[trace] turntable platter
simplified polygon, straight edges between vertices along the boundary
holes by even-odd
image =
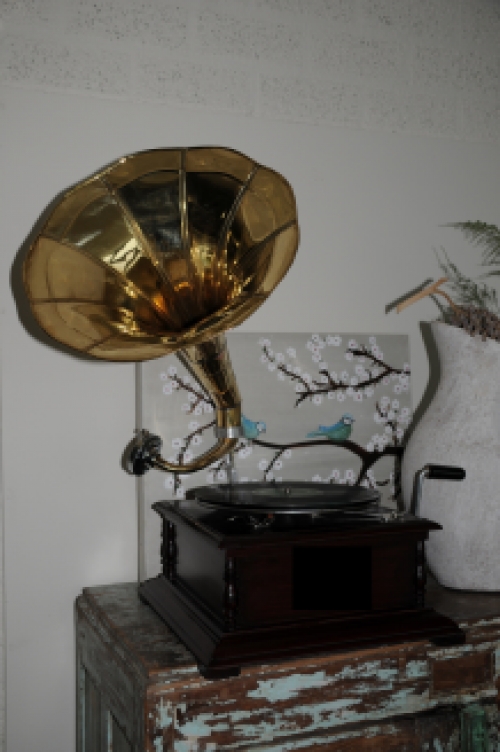
[[[261,482],[252,482],[206,486],[190,489],[185,497],[211,507],[238,509],[243,511],[261,513],[304,513],[344,511],[353,506],[360,507],[371,505],[380,502],[380,496],[378,491],[357,486],[296,481],[267,483]]]

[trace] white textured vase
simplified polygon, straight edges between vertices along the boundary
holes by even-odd
[[[444,527],[442,531],[431,532],[426,551],[429,567],[440,583],[448,587],[467,590],[500,591],[500,344],[492,340],[483,341],[447,324],[436,322],[431,325],[441,364],[441,380],[432,402],[410,438],[403,457],[402,478],[404,499],[408,507],[411,498],[415,473],[428,464],[456,465],[465,468],[466,478],[462,481],[428,480],[424,482],[419,515],[435,521]]]

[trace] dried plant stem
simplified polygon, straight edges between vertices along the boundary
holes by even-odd
[[[445,276],[434,283],[399,304],[396,309],[397,314],[412,304],[426,297],[437,294],[443,296],[447,301],[450,306],[456,313],[460,313],[459,307],[455,304],[447,293],[438,288],[449,280]]]

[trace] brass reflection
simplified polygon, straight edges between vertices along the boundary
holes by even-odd
[[[51,337],[74,349],[102,359],[114,361],[143,361],[176,352],[212,397],[217,409],[218,444],[188,465],[173,465],[158,457],[156,465],[170,471],[192,472],[227,454],[237,441],[232,430],[241,424],[240,396],[222,332],[241,323],[263,303],[287,272],[297,251],[299,234],[295,199],[290,185],[281,175],[228,148],[204,148],[152,150],[124,157],[68,190],[56,205],[33,244],[24,265],[24,284],[36,319]]]

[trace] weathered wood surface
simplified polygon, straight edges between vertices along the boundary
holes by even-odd
[[[156,615],[138,600],[136,586],[126,584],[86,590],[77,602],[79,657],[92,684],[87,692],[96,718],[94,691],[104,698],[111,717],[134,752],[200,752],[232,750],[324,752],[360,750],[459,750],[459,709],[471,702],[482,702],[488,709],[494,751],[498,748],[498,715],[496,710],[500,665],[500,596],[455,594],[430,584],[428,602],[436,609],[459,620],[468,637],[465,646],[439,649],[423,642],[380,647],[360,652],[318,656],[298,661],[245,668],[239,677],[211,682],[201,679],[192,656]],[[93,726],[86,716],[84,726]],[[83,747],[84,752],[100,750]],[[86,728],[89,739],[93,728]]]

